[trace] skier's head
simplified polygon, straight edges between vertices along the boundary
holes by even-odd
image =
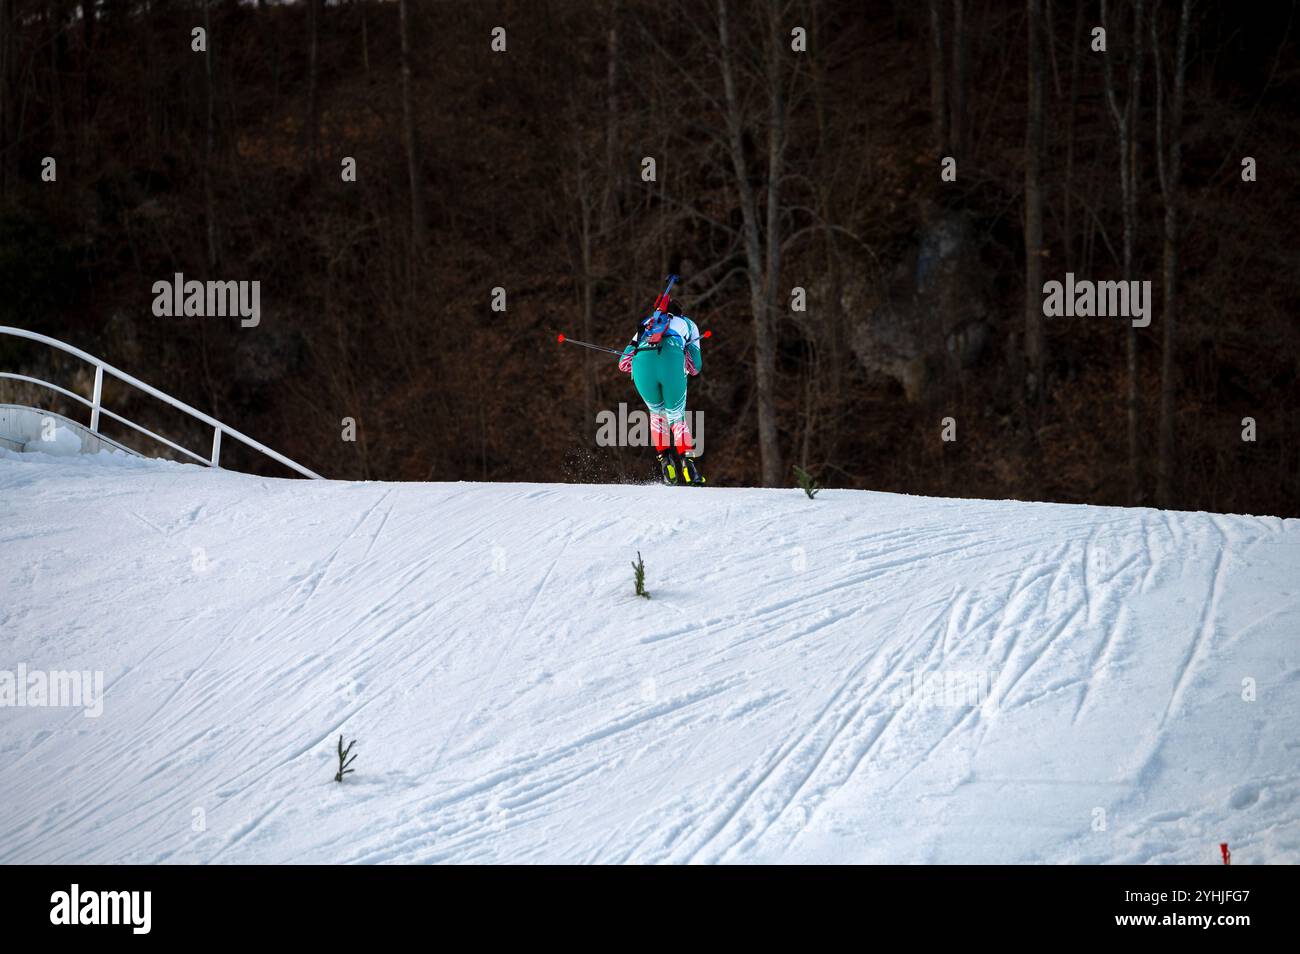
[[[684,313],[679,301],[675,299],[670,299],[667,308],[668,313],[675,316],[682,316]]]

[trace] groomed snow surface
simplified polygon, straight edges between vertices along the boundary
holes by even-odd
[[[952,862],[1219,863],[1219,842],[1230,842],[1234,864],[1300,862],[1300,521],[1080,506],[952,500],[827,489],[812,502],[797,490],[509,484],[391,484],[263,479],[174,463],[0,453],[0,672],[102,671],[103,711],[10,704],[0,711],[0,862]],[[338,735],[357,740],[355,773],[336,785]],[[633,595],[631,560],[644,556],[650,600]]]

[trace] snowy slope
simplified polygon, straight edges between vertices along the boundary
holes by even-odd
[[[1300,521],[824,490],[812,503],[797,491],[620,486],[353,483],[263,479],[163,462],[0,455],[0,669],[103,670],[103,716],[66,708],[0,708],[0,862],[787,861],[1216,863],[1218,842],[1231,842],[1234,863],[1300,862]],[[338,734],[357,739],[357,774],[333,783]],[[632,595],[630,562],[641,551],[652,599]]]

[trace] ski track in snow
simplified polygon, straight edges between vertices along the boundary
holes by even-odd
[[[651,486],[348,483],[261,479],[180,464],[0,454],[0,670],[99,670],[105,677],[102,717],[58,707],[0,707],[0,862],[120,863],[377,862],[1026,862],[1215,863],[1218,842],[1230,842],[1235,863],[1300,861],[1300,521],[1082,506],[935,499],[852,491],[680,490]],[[982,697],[945,699],[913,692],[913,676],[984,678]],[[334,784],[338,736],[356,740],[356,774]],[[641,551],[650,600],[633,596],[629,563]]]

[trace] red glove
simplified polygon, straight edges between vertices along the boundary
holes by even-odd
[[[619,364],[619,370],[626,373],[631,373],[632,369],[633,353],[625,353],[621,358]]]
[[[695,377],[699,373],[695,367],[691,357],[689,353],[685,353],[685,368],[688,374]]]

